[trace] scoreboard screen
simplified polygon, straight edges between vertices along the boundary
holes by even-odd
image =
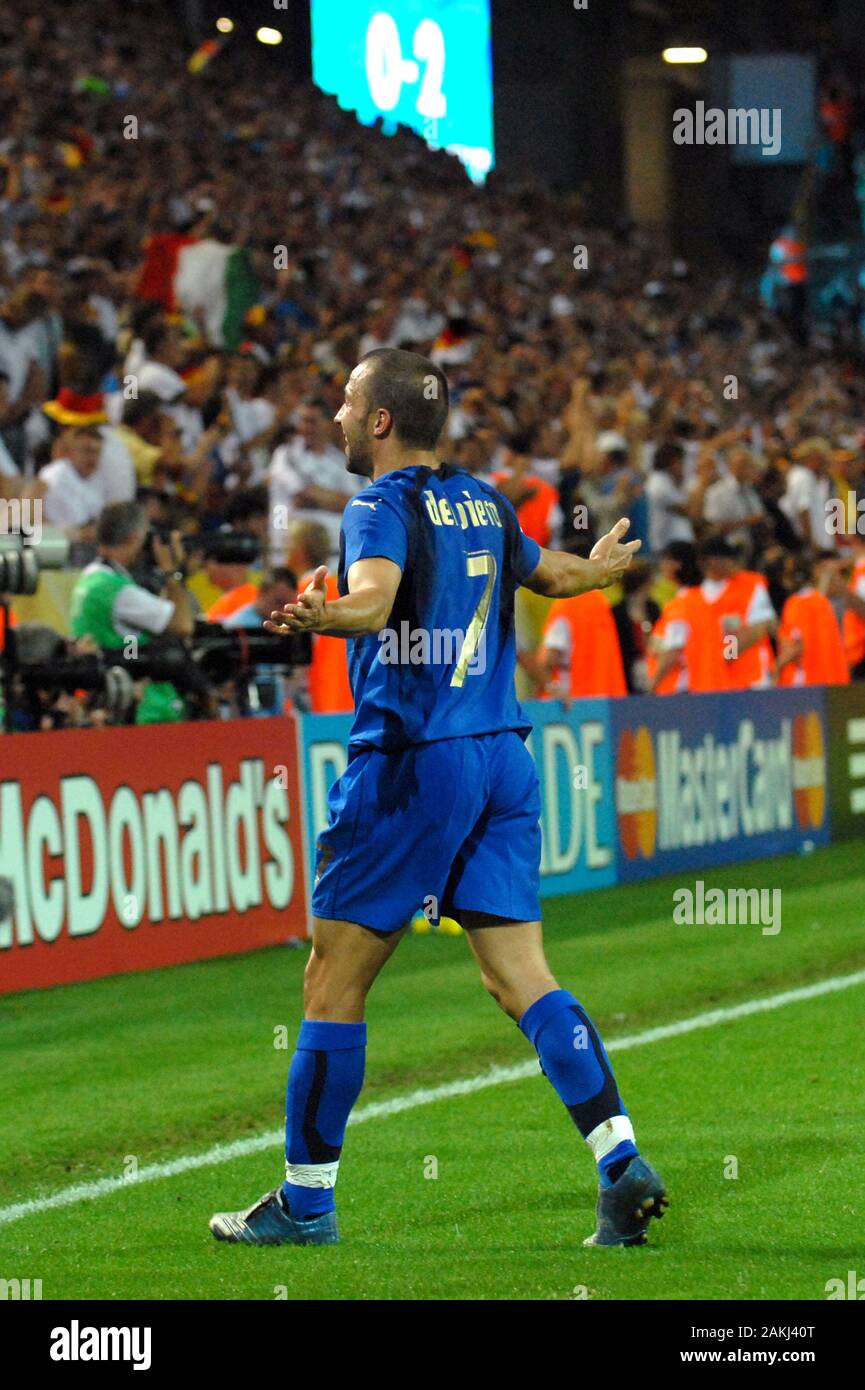
[[[311,0],[312,65],[314,82],[367,125],[382,118],[385,133],[393,134],[398,124],[413,128],[433,148],[444,148],[460,157],[475,182],[482,183],[494,162],[490,0]]]

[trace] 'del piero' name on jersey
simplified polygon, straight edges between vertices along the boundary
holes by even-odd
[[[427,513],[435,526],[459,526],[463,531],[471,524],[482,527],[493,525],[502,530],[503,525],[498,508],[492,500],[473,498],[467,489],[462,490],[466,502],[456,501],[452,506],[446,498],[436,498],[428,488],[422,493]]]

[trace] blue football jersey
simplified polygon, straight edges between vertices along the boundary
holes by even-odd
[[[394,470],[366,488],[346,505],[342,524],[338,581],[340,595],[348,593],[347,576],[352,564],[363,558],[384,557],[401,567],[402,577],[390,618],[382,633],[348,639],[348,664],[356,711],[349,747],[370,747],[388,751],[442,739],[515,730],[525,736],[531,728],[515,696],[514,593],[540,563],[540,547],[522,531],[512,505],[490,485],[448,463],[435,470],[420,466]]]

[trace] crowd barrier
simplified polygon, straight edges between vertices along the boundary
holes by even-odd
[[[0,994],[241,952],[307,935],[316,836],[326,823],[328,790],[346,765],[351,715],[314,716],[23,735],[0,738]],[[528,741],[539,770],[542,798],[542,894],[553,896],[799,850],[862,835],[865,827],[865,688],[855,686],[676,697],[525,703],[533,727]]]

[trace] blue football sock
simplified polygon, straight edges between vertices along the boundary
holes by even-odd
[[[334,1210],[334,1189],[347,1120],[363,1086],[366,1040],[366,1024],[306,1020],[301,1024],[296,1050],[290,1066],[286,1102],[286,1179],[281,1190],[292,1216],[300,1220],[309,1219]]]
[[[637,1154],[632,1127],[619,1094],[609,1060],[591,1020],[570,992],[560,989],[551,991],[531,1005],[519,1021],[519,1027],[537,1050],[543,1070],[592,1150],[598,1166],[601,1184],[608,1186],[620,1176],[630,1158]]]

